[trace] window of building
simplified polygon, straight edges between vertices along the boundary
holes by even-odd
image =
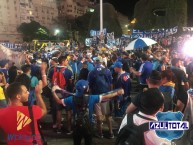
[[[14,1],[14,4],[16,4],[16,1]]]
[[[7,0],[7,4],[9,1],[10,0]]]
[[[154,11],[153,9],[153,13],[156,17],[157,16],[161,17],[166,16],[166,10],[164,9],[155,9]]]

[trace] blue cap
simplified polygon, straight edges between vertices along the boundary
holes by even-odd
[[[79,80],[76,84],[75,86],[76,90],[76,95],[74,95],[78,97],[83,95],[85,90],[88,88],[88,81],[83,80]]]
[[[114,68],[117,67],[118,68],[122,68],[123,64],[119,61],[116,61],[114,64]]]

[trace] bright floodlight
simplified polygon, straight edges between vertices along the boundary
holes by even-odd
[[[94,12],[94,9],[90,8],[89,12],[90,10],[90,12]]]
[[[55,32],[57,34],[61,31],[58,29],[56,29]]]
[[[184,43],[183,52],[184,54],[190,57],[193,57],[193,38],[189,39]]]

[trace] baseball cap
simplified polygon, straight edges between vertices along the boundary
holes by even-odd
[[[76,90],[76,95],[74,95],[78,97],[83,95],[85,90],[88,88],[88,81],[84,80],[79,80],[76,84],[75,86]]]
[[[123,64],[119,61],[118,61],[114,63],[114,68],[117,67],[118,68],[122,68]]]

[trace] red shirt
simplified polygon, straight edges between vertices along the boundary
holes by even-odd
[[[32,145],[32,140],[33,142],[32,136],[32,132],[30,127],[30,123],[32,122],[30,118],[29,111],[27,106],[11,106],[6,108],[0,109],[0,128],[1,128],[5,131],[8,145]],[[42,109],[38,106],[33,105],[32,109],[33,111],[34,118],[35,134],[36,134],[35,137],[38,143],[38,145],[40,144],[41,145],[41,139],[40,134],[38,130],[37,121],[39,119],[42,117]]]

